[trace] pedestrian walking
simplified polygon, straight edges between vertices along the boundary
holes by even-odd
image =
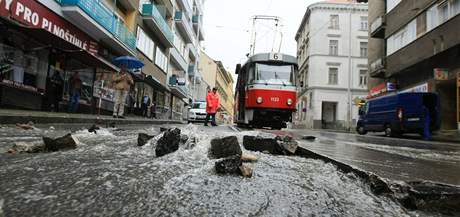
[[[59,103],[62,99],[63,95],[63,87],[64,81],[60,74],[60,72],[56,70],[53,75],[48,81],[47,94],[48,103],[48,107],[50,110],[52,105],[53,106],[52,111],[59,112]]]
[[[147,117],[148,115],[149,108],[150,102],[150,98],[146,93],[143,97],[141,108],[143,117]]]
[[[132,78],[127,72],[127,70],[125,66],[121,66],[120,72],[119,73],[114,75],[112,81],[113,79],[114,84],[115,94],[113,113],[113,117],[116,118],[124,118],[124,112],[125,102],[129,91],[132,84],[133,85],[134,83]]]
[[[220,100],[219,96],[217,92],[217,88],[213,88],[212,91],[208,91],[208,94],[206,98],[206,113],[207,113],[205,121],[204,126],[208,126],[208,121],[210,117],[211,119],[211,125],[213,126],[217,126],[215,119],[216,114],[220,104]]]
[[[69,83],[70,85],[70,94],[68,110],[69,113],[74,113],[77,111],[79,103],[79,101],[81,93],[82,81],[80,77],[80,76],[78,71],[74,73],[74,74],[70,79]]]

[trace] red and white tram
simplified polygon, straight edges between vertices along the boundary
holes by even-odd
[[[235,95],[235,115],[234,120],[240,126],[246,126],[258,128],[267,127],[274,129],[280,129],[286,127],[286,123],[292,121],[292,114],[296,109],[296,85],[295,81],[298,68],[297,61],[295,57],[288,55],[276,53],[262,53],[251,56],[243,66],[237,65],[236,73],[238,77]]]

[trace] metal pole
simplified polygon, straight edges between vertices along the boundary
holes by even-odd
[[[349,66],[348,75],[348,86],[347,91],[348,97],[348,102],[347,107],[348,105],[347,112],[347,125],[348,131],[350,131],[352,127],[352,109],[351,100],[352,96],[351,96],[352,76],[353,76],[352,69],[352,21],[353,3],[349,3],[351,4],[349,15],[349,43],[348,62]]]

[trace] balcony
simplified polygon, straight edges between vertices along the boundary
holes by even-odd
[[[194,77],[196,73],[195,74],[196,70],[196,66],[191,64],[192,65],[189,65],[188,69],[188,73],[189,77]]]
[[[370,64],[370,75],[371,77],[380,78],[384,78],[385,76],[385,67],[386,63],[384,57],[383,57],[381,58],[380,58]]]
[[[184,12],[180,11],[176,11],[174,19],[177,25],[178,29],[184,37],[185,42],[188,43],[193,43],[194,39],[194,36],[190,21],[189,20]]]
[[[62,7],[63,14],[69,18],[76,26],[83,30],[95,39],[104,42],[121,54],[130,55],[135,55],[136,41],[135,35],[114,15],[113,11],[105,6],[101,2],[90,0],[60,0]]]
[[[199,57],[198,51],[194,44],[189,44],[188,46],[189,50],[189,54],[194,58],[192,59],[198,59]]]
[[[172,48],[174,49],[170,49],[171,59],[171,60],[173,64],[178,66],[182,71],[187,71],[188,69],[188,65],[186,61],[182,55],[176,48]]]
[[[202,41],[204,40],[203,30],[202,23],[202,16],[200,15],[195,15],[192,17],[193,27],[195,31],[195,32],[199,34],[199,40]]]
[[[191,12],[192,12],[192,8],[191,5],[190,5],[188,0],[177,0],[177,2],[180,6],[182,8],[186,10],[184,11]]]
[[[383,39],[385,36],[385,18],[382,16],[379,17],[371,23],[370,29],[370,33],[371,37],[375,38],[379,38]]]
[[[181,85],[180,85],[178,81],[181,79],[185,79],[183,78],[179,78],[175,75],[172,75],[169,79],[169,86],[171,90],[171,93],[176,96],[183,99],[188,97],[190,91],[188,89],[185,84]]]
[[[143,20],[153,31],[157,33],[158,37],[162,44],[169,48],[173,47],[174,37],[173,39],[173,34],[170,27],[157,8],[154,4],[144,4],[142,8],[142,14]]]

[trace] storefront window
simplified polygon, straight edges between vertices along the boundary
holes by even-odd
[[[0,44],[0,76],[2,84],[12,86],[21,89],[25,89],[38,92],[44,92],[46,82],[48,63],[48,50],[43,50],[23,51],[23,50],[4,44]]]
[[[96,74],[96,80],[94,84],[94,94],[93,92],[94,97],[99,98],[99,97],[103,100],[111,102],[114,102],[114,93],[113,84],[112,80],[114,72],[100,69],[97,69]]]
[[[79,76],[82,82],[81,94],[80,99],[80,103],[90,105],[92,101],[93,91],[94,72],[94,68],[89,67],[71,58],[67,58],[68,60],[65,65],[64,82],[64,92],[67,98],[69,97],[70,89],[70,82],[73,75],[77,72],[79,73]]]

